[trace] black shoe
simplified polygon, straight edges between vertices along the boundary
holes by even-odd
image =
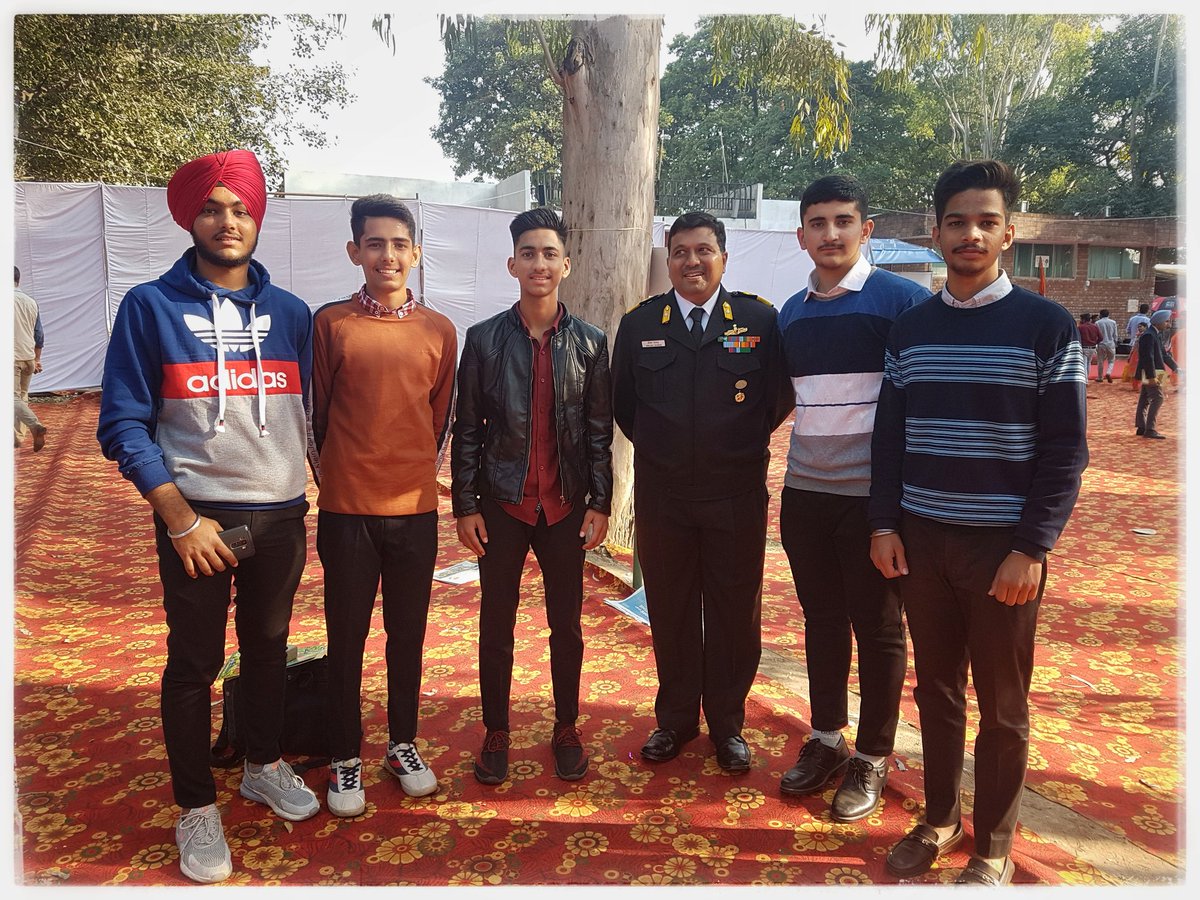
[[[669,729],[656,728],[651,734],[640,752],[642,757],[650,761],[663,762],[673,759],[678,755],[684,744],[698,736],[699,732],[698,728],[693,728],[681,734]]]
[[[1005,858],[1001,872],[997,871],[989,864],[977,857],[972,857],[955,881],[954,884],[972,884],[990,886],[1000,886],[1010,884],[1014,873],[1014,865],[1009,857]]]
[[[508,731],[497,730],[487,732],[479,758],[474,762],[474,776],[480,783],[492,785],[501,783],[506,779],[508,772],[508,751],[511,741]]]
[[[552,748],[555,760],[555,773],[561,780],[572,781],[581,779],[588,771],[589,756],[582,746],[580,739],[580,731],[574,725],[556,724],[554,730],[552,741]]]
[[[836,748],[831,748],[819,740],[810,737],[804,745],[796,763],[782,778],[780,786],[781,793],[797,796],[815,793],[821,790],[830,779],[841,771],[848,764],[850,753],[843,739]]]
[[[1146,431],[1143,436],[1149,439],[1161,439],[1165,440],[1167,437],[1161,434],[1156,431]]]
[[[750,770],[750,749],[740,734],[715,742],[717,762],[723,770],[733,773],[742,773]]]
[[[1112,378],[1111,374],[1106,374],[1105,379],[1108,383],[1112,383]]]
[[[1142,427],[1136,427],[1136,436],[1145,436],[1145,429]]]
[[[898,878],[905,879],[918,877],[931,869],[934,862],[942,855],[957,847],[963,840],[964,832],[960,821],[954,832],[943,840],[938,840],[937,833],[933,828],[923,823],[918,824],[903,838],[889,850],[885,863],[888,872]]]
[[[857,821],[870,815],[879,805],[883,788],[886,784],[888,775],[888,767],[886,759],[877,767],[866,760],[856,756],[850,759],[843,782],[836,792],[831,805],[831,816],[834,821],[845,823]]]

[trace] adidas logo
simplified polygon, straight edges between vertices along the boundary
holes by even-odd
[[[254,344],[252,335],[247,323],[243,322],[241,312],[236,303],[228,299],[223,299],[218,302],[217,320],[220,326],[222,343],[228,352],[246,352],[253,348]],[[210,347],[217,348],[216,329],[213,323],[205,317],[193,314],[184,314],[184,321],[191,332],[200,340]],[[270,332],[271,315],[265,315],[257,318],[256,324],[260,342],[265,341]]]

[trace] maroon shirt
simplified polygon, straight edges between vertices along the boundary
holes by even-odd
[[[532,389],[530,454],[522,501],[516,504],[500,502],[500,506],[511,516],[529,525],[536,525],[540,511],[544,512],[547,525],[553,525],[563,520],[573,510],[573,503],[563,496],[559,466],[559,457],[557,443],[552,355],[550,348],[550,337],[557,333],[564,309],[560,302],[553,324],[541,339],[529,333],[529,327],[522,314],[518,303],[514,305],[532,343],[533,357],[531,372]]]
[[[1085,323],[1078,323],[1078,329],[1082,346],[1086,348],[1095,346],[1101,341],[1102,337],[1100,331],[1096,325],[1090,321]]]

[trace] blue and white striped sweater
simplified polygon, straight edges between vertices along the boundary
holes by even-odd
[[[972,526],[1015,526],[1014,548],[1033,554],[1053,548],[1074,505],[1087,459],[1085,394],[1086,370],[1074,320],[1061,306],[1018,287],[995,303],[971,309],[951,308],[937,298],[902,315],[893,327],[885,357],[884,377],[872,446],[873,462],[870,514],[872,528],[895,528],[902,510],[938,521]]]
[[[924,287],[885,270],[874,269],[861,289],[829,300],[808,297],[808,289],[798,292],[784,304],[778,319],[796,404],[785,483],[789,488],[851,496],[868,496],[870,485],[870,442],[883,372],[883,352],[892,323],[900,313],[929,296]]]

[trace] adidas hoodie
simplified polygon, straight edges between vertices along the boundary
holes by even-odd
[[[234,292],[198,279],[193,270],[194,249],[189,249],[164,276],[131,289],[117,311],[106,355],[97,436],[104,454],[143,495],[172,480],[187,500],[230,508],[278,508],[300,502],[306,492],[306,404],[311,370],[312,316],[306,304],[294,295],[272,285],[265,267],[251,260],[248,287]]]

